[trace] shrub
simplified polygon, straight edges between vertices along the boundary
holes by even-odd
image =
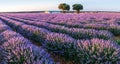
[[[91,40],[79,41],[78,42],[79,51],[78,58],[75,59],[76,62],[82,64],[87,64],[85,63],[90,64],[102,64],[100,63],[105,64],[110,64],[108,63],[113,64],[115,64],[120,63],[120,56],[119,52],[120,54],[119,46],[113,42],[109,40],[101,40],[97,39],[93,39],[90,41]]]

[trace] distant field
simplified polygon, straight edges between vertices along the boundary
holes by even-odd
[[[14,63],[31,64],[29,63],[36,64],[85,64],[119,64],[120,62],[120,35],[120,13],[112,13],[102,12],[96,13],[82,13],[78,14],[72,13],[64,13],[66,14],[60,13],[52,13],[54,14],[48,13],[1,13],[0,16],[0,64],[3,63]],[[8,58],[6,59],[3,58]]]

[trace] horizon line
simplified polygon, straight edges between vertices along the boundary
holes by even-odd
[[[19,12],[17,13],[22,12],[20,13],[25,12],[25,13],[30,12],[34,12],[32,13],[37,12],[46,12],[44,11],[53,12],[61,12],[61,10],[42,10],[38,11],[34,10],[29,11],[25,10],[27,11],[0,11],[0,13],[15,13]],[[85,11],[81,10],[81,12],[120,12],[120,11],[111,11],[105,10],[101,10],[95,11],[97,10],[90,10],[92,11],[88,10],[88,11],[83,10]],[[74,11],[76,10],[72,10],[70,11]]]

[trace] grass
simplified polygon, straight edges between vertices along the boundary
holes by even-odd
[[[120,36],[115,36],[114,39],[120,46]]]
[[[52,53],[50,53],[52,58],[54,58],[55,63],[56,62],[60,62],[60,64],[75,64],[74,61],[68,61],[64,58],[59,55]]]

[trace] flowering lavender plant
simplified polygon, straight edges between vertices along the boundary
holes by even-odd
[[[97,63],[98,64],[103,63],[107,64],[105,63],[109,64],[108,63],[112,64],[116,64],[120,63],[120,53],[119,55],[120,51],[120,45],[119,47],[116,43],[109,40],[101,40],[97,39],[93,39],[89,41],[89,40],[78,41],[78,45],[80,54],[78,55],[79,59],[78,57],[77,61],[82,64],[85,63],[96,64]]]
[[[30,43],[29,41],[21,37],[16,37],[18,38],[13,38],[9,40],[7,41],[9,42],[5,42],[3,45],[4,51],[5,49],[6,54],[5,58],[7,63],[11,63],[26,64],[37,64],[35,63],[41,64],[45,64],[43,63],[50,64],[54,64],[55,62],[50,58],[49,54],[46,54],[48,53],[41,48],[38,48]]]

